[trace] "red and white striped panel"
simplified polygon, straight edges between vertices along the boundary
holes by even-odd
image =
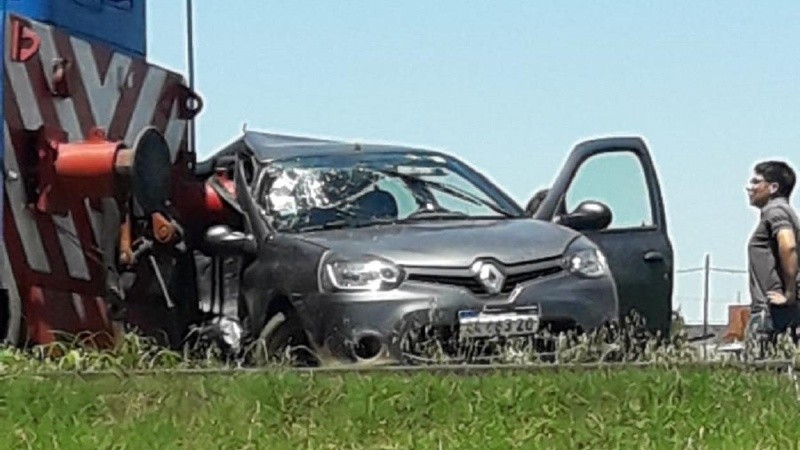
[[[21,20],[39,39],[38,51],[23,63],[11,59],[12,39],[6,39],[4,54],[4,157],[6,173],[4,219],[6,249],[16,284],[11,288],[21,296],[29,330],[34,341],[47,342],[52,339],[51,330],[75,332],[106,327],[105,313],[98,297],[103,291],[104,272],[97,248],[101,209],[86,199],[74,198],[68,214],[61,216],[43,214],[29,208],[24,186],[25,162],[35,157],[25,143],[23,131],[36,129],[43,125],[65,131],[70,141],[80,141],[92,127],[103,126],[110,140],[121,140],[130,147],[141,129],[151,125],[163,132],[168,142],[174,161],[179,152],[186,151],[186,121],[178,117],[179,91],[184,82],[182,76],[147,63],[143,60],[116,53],[105,47],[71,36],[56,27],[8,15],[6,29],[12,30],[13,21]],[[53,66],[60,59],[67,61],[67,83],[70,95],[63,98],[52,94]]]

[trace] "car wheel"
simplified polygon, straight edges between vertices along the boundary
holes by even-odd
[[[291,310],[286,312],[278,312],[269,319],[259,335],[255,358],[256,364],[261,365],[269,363],[287,364],[293,366],[305,367],[318,365],[318,360],[310,344],[301,320],[295,311]]]

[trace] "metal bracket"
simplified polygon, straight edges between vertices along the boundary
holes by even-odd
[[[15,62],[25,62],[35,55],[39,50],[41,43],[41,39],[33,29],[28,22],[18,18],[11,18],[11,32],[10,59]]]

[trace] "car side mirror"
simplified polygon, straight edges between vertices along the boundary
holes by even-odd
[[[602,230],[609,226],[612,220],[612,213],[608,206],[601,202],[597,201],[587,200],[579,204],[573,212],[559,217],[558,223],[579,231],[586,230]]]
[[[255,254],[257,249],[257,244],[253,235],[231,230],[229,226],[225,225],[213,225],[205,232],[203,246],[208,253],[219,256],[236,256],[244,254]]]

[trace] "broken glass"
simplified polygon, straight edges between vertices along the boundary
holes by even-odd
[[[267,181],[257,199],[274,229],[281,231],[305,231],[316,229],[350,227],[418,220],[512,217],[518,215],[507,201],[482,188],[480,180],[462,166],[441,156],[404,153],[373,153],[357,155],[330,155],[298,158],[273,163],[265,168]]]

